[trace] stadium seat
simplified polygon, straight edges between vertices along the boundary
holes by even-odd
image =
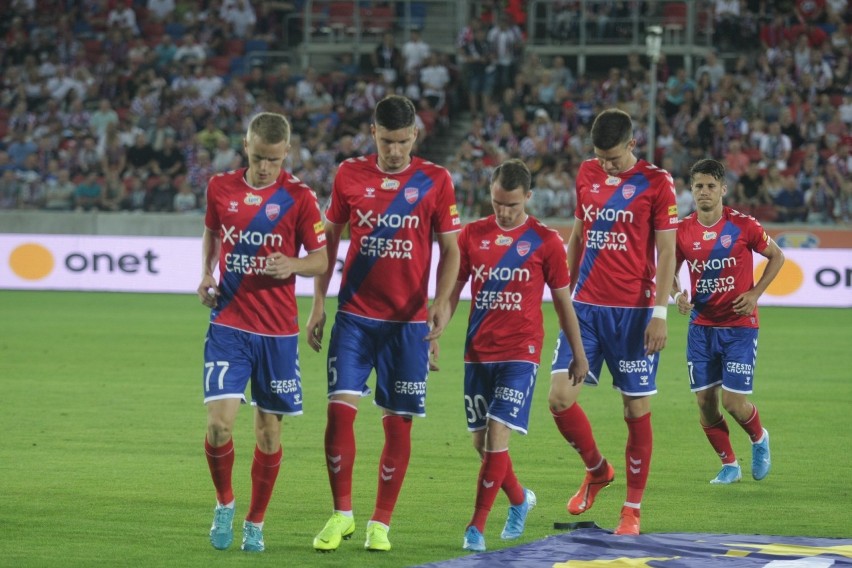
[[[234,38],[226,40],[225,45],[225,55],[230,57],[241,56],[245,53],[245,42],[241,39]]]
[[[228,76],[230,73],[230,63],[231,61],[229,57],[225,56],[217,56],[212,58],[208,61],[216,71],[217,75],[224,77]]]
[[[268,42],[264,40],[258,39],[248,39],[245,43],[245,53],[249,54],[253,52],[264,51],[268,51],[269,47]]]
[[[176,40],[180,40],[187,32],[186,26],[179,22],[168,22],[164,27],[164,31],[169,34],[172,38]]]
[[[328,22],[330,27],[337,39],[344,34],[352,35],[355,31],[355,15],[354,4],[350,2],[333,2],[329,5]]]
[[[683,39],[683,32],[685,29],[687,21],[687,7],[685,2],[674,2],[665,4],[663,10],[663,25],[665,37],[665,42],[669,44],[682,43]]]
[[[371,7],[361,7],[360,16],[364,32],[369,35],[380,36],[384,33],[393,29],[394,17],[394,9],[390,6],[375,6]]]

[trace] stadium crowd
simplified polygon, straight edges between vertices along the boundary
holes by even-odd
[[[454,50],[426,44],[415,29],[397,46],[397,34],[386,32],[364,61],[354,61],[351,53],[340,54],[336,68],[323,73],[248,54],[287,49],[293,42],[292,17],[303,3],[260,0],[11,0],[0,23],[0,209],[200,212],[209,176],[244,164],[242,142],[249,118],[262,109],[284,113],[293,122],[292,148],[284,166],[327,199],[338,162],[374,150],[369,128],[370,111],[386,93],[398,92],[416,101],[422,134],[421,150],[429,146],[430,137],[467,111],[472,125],[454,152],[442,161],[454,177],[459,205],[467,218],[487,212],[487,190],[492,168],[509,157],[523,158],[534,174],[534,214],[569,219],[573,214],[573,181],[581,161],[592,154],[588,129],[599,110],[616,105],[636,118],[637,153],[647,153],[650,80],[644,57],[632,52],[602,76],[577,76],[560,55],[545,60],[524,49],[521,2],[485,2],[487,18],[476,17],[461,31]],[[713,13],[721,53],[709,52],[690,77],[682,65],[662,57],[657,67],[658,96],[654,161],[674,175],[682,215],[693,208],[686,174],[694,161],[708,156],[725,162],[728,170],[728,202],[766,222],[852,223],[852,90],[849,67],[852,11],[847,0],[808,2],[792,0],[703,1]],[[628,2],[599,2],[592,15],[598,34],[619,34],[616,15]],[[560,2],[553,35],[568,41],[576,2]]]

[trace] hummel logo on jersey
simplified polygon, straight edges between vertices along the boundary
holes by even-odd
[[[371,187],[367,187],[366,189],[365,187],[365,197],[368,198],[375,198],[375,188]]]
[[[238,212],[238,202],[236,201],[230,201],[229,204],[228,212]]]
[[[600,184],[594,183],[596,184],[592,184],[592,187],[591,192],[594,193],[599,193],[600,189]]]
[[[701,248],[701,243],[699,242],[693,242],[693,250],[700,250]]]
[[[488,240],[482,240],[481,242],[480,249],[483,250],[489,250],[490,245],[490,241]]]
[[[380,213],[375,214],[372,210],[363,212],[357,208],[355,211],[359,218],[357,224],[360,227],[367,227],[371,229],[379,227],[398,228],[419,228],[419,217],[415,215],[386,214]]]

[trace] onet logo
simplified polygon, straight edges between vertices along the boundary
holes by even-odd
[[[53,272],[55,261],[53,254],[48,249],[41,245],[36,243],[25,243],[15,248],[11,253],[9,257],[9,265],[13,273],[23,279],[33,281],[43,279]]]
[[[767,294],[778,297],[785,296],[793,294],[803,286],[805,277],[804,272],[800,266],[789,258],[787,258],[778,275],[769,286],[766,291]],[[755,266],[754,273],[755,282],[757,282],[762,275],[768,262],[767,260],[762,260]]]
[[[30,242],[18,245],[9,253],[8,262],[12,273],[24,280],[33,281],[41,280],[53,274],[59,264],[72,274],[91,273],[112,273],[135,274],[141,272],[158,275],[159,271],[155,263],[160,257],[150,249],[141,255],[131,253],[115,254],[104,252],[94,252],[74,251],[64,255],[58,262],[54,252],[42,244]]]

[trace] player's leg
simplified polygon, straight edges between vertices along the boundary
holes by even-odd
[[[493,420],[488,419],[486,423],[485,439],[480,470],[477,479],[475,505],[471,520],[466,528],[463,545],[464,550],[485,551],[484,535],[486,522],[498,494],[502,486],[509,461],[508,443],[511,431],[507,426]],[[474,435],[480,434],[476,431]]]
[[[568,374],[568,367],[573,356],[569,344],[560,330],[552,363],[551,385],[548,400],[551,412],[558,430],[569,444],[576,450],[585,465],[586,473],[578,491],[568,500],[567,509],[571,514],[578,515],[590,509],[599,491],[608,486],[614,479],[614,469],[601,454],[595,441],[591,425],[583,409],[577,401],[583,383],[574,385]],[[590,372],[585,382],[595,385],[602,369],[603,361],[597,330],[590,324],[594,319],[591,313],[594,307],[583,304],[574,304],[580,324],[585,352],[590,365]]]
[[[371,354],[375,345],[371,330],[374,325],[367,320],[338,312],[331,334],[328,351],[327,372],[329,403],[327,409],[327,421],[324,442],[327,469],[334,509],[333,514],[313,541],[314,549],[324,552],[336,550],[342,541],[350,538],[355,529],[352,507],[352,475],[356,453],[354,426],[358,402],[364,393],[369,393],[366,383],[374,364]]]
[[[425,416],[426,381],[429,365],[429,343],[423,339],[429,331],[425,323],[383,323],[380,341],[381,347],[377,349],[376,386],[375,402],[383,411],[383,427],[385,440],[379,464],[377,496],[373,513],[367,524],[365,548],[372,551],[388,551],[391,547],[388,537],[392,515],[399,497],[410,459],[412,416]]]
[[[256,445],[251,470],[251,477],[252,485],[250,506],[243,527],[243,541],[241,547],[243,551],[260,552],[264,550],[263,527],[265,514],[272,495],[283,458],[283,449],[280,443],[281,422],[281,415],[271,414],[258,408],[255,414],[255,423]]]
[[[719,393],[722,381],[722,373],[723,355],[718,336],[718,329],[707,326],[690,325],[687,338],[687,364],[691,391],[695,394],[699,413],[700,423],[708,441],[722,462],[722,468],[709,483],[726,485],[737,482],[741,479],[741,469],[730,441],[729,429],[726,420],[719,407]]]
[[[210,325],[204,349],[204,367],[203,378],[204,400],[207,410],[207,424],[205,442],[205,452],[211,476],[216,492],[217,500],[210,532],[210,540],[213,547],[221,550],[229,547],[233,539],[233,520],[235,505],[232,482],[232,473],[234,461],[234,449],[232,437],[233,428],[240,405],[246,399],[244,394],[251,372],[250,349],[250,334],[222,326]]]
[[[771,467],[768,431],[763,427],[757,407],[747,398],[753,391],[754,374],[758,333],[757,328],[730,328],[723,331],[726,364],[723,375],[722,405],[726,410],[748,434],[752,444],[752,474],[754,479],[761,480],[767,476]]]
[[[621,518],[614,534],[627,535],[639,535],[639,520],[641,504],[648,478],[653,448],[650,396],[656,393],[656,371],[659,365],[659,352],[649,356],[645,355],[644,338],[645,330],[651,315],[651,310],[612,308],[608,312],[609,337],[616,338],[607,343],[605,350],[607,365],[613,377],[614,386],[621,392],[624,412],[624,418],[628,431],[625,453],[625,467],[627,494],[621,513]]]

